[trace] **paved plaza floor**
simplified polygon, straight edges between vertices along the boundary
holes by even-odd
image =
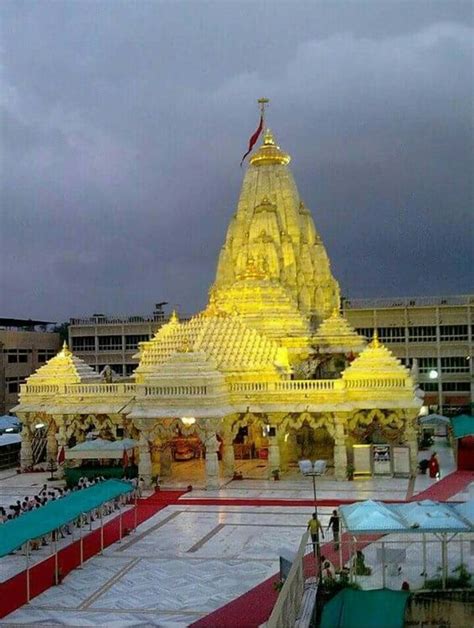
[[[295,506],[294,502],[281,506],[212,505],[192,504],[193,498],[239,498],[295,500],[312,498],[312,484],[295,473],[287,480],[276,482],[260,479],[227,482],[217,491],[194,490],[184,496],[185,503],[168,506],[139,526],[136,532],[121,543],[115,544],[68,575],[61,585],[51,588],[2,620],[0,625],[135,626],[187,626],[224,605],[278,572],[278,554],[281,547],[296,549],[312,512],[312,506]],[[397,478],[378,478],[339,483],[330,478],[318,480],[318,499],[404,499],[427,488],[435,482],[426,476],[417,476],[416,482]],[[388,573],[386,585],[398,590],[404,579],[419,587],[421,583],[421,543],[391,535],[384,537],[385,542],[398,541],[407,551],[407,559],[403,562],[402,573]],[[11,498],[16,490],[22,496],[33,480],[41,487],[44,477],[28,475],[15,477],[4,473],[0,477],[0,502]],[[379,588],[383,581],[377,564],[375,544],[365,550],[367,564],[373,566],[373,575],[360,581],[364,588]],[[474,571],[474,559],[467,539],[463,551],[459,546],[449,551],[450,569],[459,563],[462,551],[464,560]],[[432,549],[427,559],[427,571],[434,576],[440,562],[439,551]],[[333,506],[323,506],[319,509],[323,527],[327,524]],[[440,453],[447,474],[448,467],[450,451]],[[8,568],[9,574],[16,559],[18,566],[23,557],[12,556]],[[6,572],[0,559],[0,582],[5,579]],[[467,492],[451,498],[465,499]]]

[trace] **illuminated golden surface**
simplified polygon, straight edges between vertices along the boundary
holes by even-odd
[[[98,378],[97,375],[93,369],[82,360],[72,354],[65,341],[60,352],[40,368],[27,379],[28,383],[32,385],[65,384],[71,384],[90,381]]]
[[[188,321],[180,322],[175,312],[150,341],[139,343],[139,363],[132,381],[100,382],[91,368],[70,353],[67,347],[29,378],[21,388],[20,403],[16,410],[24,425],[33,425],[38,413],[58,431],[58,444],[65,444],[71,435],[81,439],[92,425],[107,435],[120,427],[139,441],[139,473],[149,485],[154,472],[165,476],[171,467],[168,442],[178,433],[199,438],[206,448],[206,473],[209,489],[217,486],[219,435],[223,444],[222,463],[225,474],[232,478],[234,463],[233,440],[244,426],[254,447],[268,448],[268,473],[298,459],[297,430],[302,443],[313,438],[311,452],[317,455],[319,444],[324,444],[324,456],[333,459],[336,478],[344,480],[349,448],[361,429],[373,422],[410,447],[410,472],[416,472],[416,435],[413,423],[421,403],[407,369],[376,338],[368,345],[339,313],[339,285],[332,275],[328,256],[314,225],[311,213],[301,200],[288,166],[290,157],[277,146],[269,130],[246,171],[236,212],[229,226],[206,309]],[[22,442],[22,468],[28,468],[33,459],[28,426]],[[196,423],[186,424],[181,417],[194,417]],[[343,370],[350,355],[359,355]],[[274,426],[276,436],[270,436],[268,425]],[[239,442],[241,449],[251,444]]]
[[[336,307],[331,316],[321,323],[313,339],[314,343],[318,346],[320,351],[324,353],[359,353],[365,348],[366,344],[365,339],[357,333],[344,317],[340,313]]]
[[[244,278],[250,264],[265,270],[265,278],[277,280],[302,314],[318,323],[328,317],[335,307],[339,307],[339,287],[331,272],[328,256],[314,225],[311,214],[300,198],[292,175],[288,167],[289,157],[276,146],[271,134],[267,131],[263,145],[255,152],[245,175],[236,212],[230,223],[224,245],[220,253],[214,287],[218,290],[231,287],[237,279]]]

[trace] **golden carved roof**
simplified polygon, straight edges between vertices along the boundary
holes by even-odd
[[[340,313],[337,307],[330,316],[322,322],[313,338],[314,344],[318,345],[323,352],[332,353],[346,353],[350,352],[359,353],[365,348],[366,342],[364,338],[360,336],[344,317]]]
[[[256,278],[257,271],[248,264],[250,260],[259,267],[258,273],[266,278],[278,281],[294,302],[303,315],[319,323],[330,315],[334,307],[339,306],[339,287],[331,272],[329,259],[320,237],[316,230],[311,213],[301,200],[288,164],[290,157],[277,146],[271,133],[267,130],[262,144],[250,160],[243,182],[237,208],[228,228],[225,242],[220,252],[215,282],[216,288],[229,288],[235,281],[252,276]]]
[[[377,333],[375,333],[373,339],[370,343],[342,374],[343,380],[349,380],[353,379],[362,380],[366,379],[369,380],[400,379],[411,383],[410,373],[408,369],[402,364],[400,360],[393,355],[391,351],[378,341]]]
[[[137,383],[145,383],[153,380],[154,373],[158,365],[166,361],[176,352],[182,352],[185,346],[189,352],[202,351],[215,361],[217,369],[228,376],[258,373],[262,379],[278,379],[279,368],[285,369],[288,365],[285,351],[281,350],[275,342],[258,333],[258,331],[243,324],[236,315],[219,312],[215,315],[208,309],[186,322],[175,324],[171,327],[169,323],[161,328],[151,340],[140,344],[139,363],[135,373]],[[217,307],[211,304],[211,308]]]
[[[275,164],[286,165],[290,163],[291,159],[290,155],[282,151],[275,141],[271,131],[267,129],[264,134],[263,144],[259,148],[252,156],[250,159],[250,165],[266,165]]]
[[[98,380],[98,375],[93,369],[82,360],[73,354],[69,349],[65,341],[63,346],[57,355],[52,358],[26,379],[26,384],[67,384],[87,382],[91,380]]]

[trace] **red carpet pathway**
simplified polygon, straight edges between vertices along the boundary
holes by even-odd
[[[275,574],[246,593],[206,616],[190,625],[194,628],[254,628],[264,623],[270,615],[277,598],[277,594],[273,588],[273,583],[278,580],[279,576]],[[465,489],[474,479],[474,472],[466,471],[456,471],[437,482],[427,489],[412,497],[410,501],[419,501],[425,499],[431,499],[437,501],[443,501]],[[327,543],[322,546],[321,552],[337,566],[339,562],[338,553],[333,550],[332,543]],[[379,538],[380,536],[368,536],[360,539],[357,545],[358,549],[362,549]],[[345,561],[349,558],[347,544],[344,544],[343,560]],[[261,500],[258,505],[275,505],[268,502],[278,500]],[[313,559],[309,555],[305,559],[305,569]],[[342,541],[348,539],[349,535],[343,534]],[[190,503],[196,500],[180,500],[180,504],[185,501]],[[289,505],[287,501],[281,500],[282,505]],[[318,505],[324,505],[318,501]],[[300,500],[299,505],[303,505]],[[310,505],[314,504],[311,500]]]
[[[0,585],[0,618],[4,617],[26,603],[27,599],[26,586],[26,571],[23,571]],[[155,493],[147,499],[139,500],[137,506],[137,525],[141,524],[162,509],[169,505],[178,503],[179,497],[183,495],[185,491],[161,491]],[[30,572],[30,600],[55,584],[55,560],[53,555],[31,567]],[[63,578],[80,564],[80,540],[72,543],[59,551],[58,556],[59,572]],[[91,532],[83,537],[83,557],[85,561],[100,553],[100,528]],[[104,525],[104,548],[119,540],[119,515]],[[124,531],[133,529],[135,520],[135,507],[123,513],[122,519]]]

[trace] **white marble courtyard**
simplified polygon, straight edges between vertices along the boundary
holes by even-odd
[[[51,588],[1,621],[0,625],[135,626],[186,626],[241,595],[278,571],[278,551],[280,547],[297,548],[312,511],[312,507],[278,506],[181,505],[177,503],[164,509],[137,528],[137,532],[86,563],[83,568],[70,573],[59,586]],[[414,485],[406,479],[385,478],[339,483],[324,477],[318,484],[318,498],[365,499],[371,497],[382,499],[404,499],[411,493],[418,493],[434,481],[425,476],[418,476]],[[295,475],[287,481],[275,482],[255,479],[228,483],[215,492],[196,490],[186,495],[186,499],[204,497],[311,499],[312,493],[311,484]],[[409,549],[400,574],[388,575],[387,586],[399,590],[402,580],[408,580],[413,587],[421,585],[421,545],[405,540],[402,544]],[[381,571],[376,559],[376,545],[364,549],[366,561],[373,569],[373,575],[364,579],[363,587],[374,588],[381,587]],[[14,491],[14,478],[0,477],[0,497],[3,503]],[[434,577],[439,561],[439,551],[431,551],[428,558],[427,572]],[[449,551],[450,569],[460,563],[460,546]],[[474,571],[474,559],[467,539],[463,549],[465,560]],[[320,507],[322,523],[326,526],[332,507]],[[383,538],[387,542],[396,539],[395,535]],[[20,490],[21,496],[27,487],[23,484]],[[21,562],[22,557],[7,557]],[[26,483],[27,475],[21,477],[21,482]],[[465,492],[458,499],[468,498]]]

